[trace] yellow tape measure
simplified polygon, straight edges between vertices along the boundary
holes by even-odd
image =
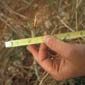
[[[6,42],[5,43],[5,47],[10,48],[11,47],[15,47],[28,45],[35,44],[43,43],[44,42],[43,37],[42,35],[41,37],[27,38],[26,39],[14,40]],[[55,34],[54,37],[58,38],[56,39],[65,40],[69,40],[74,39],[81,38],[85,37],[85,30],[81,30],[83,31],[71,32],[58,34]]]

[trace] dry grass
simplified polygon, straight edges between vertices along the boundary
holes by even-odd
[[[25,47],[14,48],[6,49],[4,46],[4,42],[8,40],[17,39],[28,37],[37,36],[46,34],[50,34],[52,35],[56,33],[66,32],[73,31],[84,30],[85,28],[85,1],[83,0],[0,0],[0,85],[76,85],[85,85],[85,79],[84,77],[73,79],[68,80],[59,82],[54,80],[48,75],[35,63],[32,62],[34,61],[32,58],[30,53],[28,53]],[[85,39],[79,39],[70,42],[75,42],[82,43]]]

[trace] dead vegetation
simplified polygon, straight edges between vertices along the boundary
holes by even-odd
[[[0,85],[76,85],[84,85],[85,83],[85,79],[84,77],[73,79],[68,80],[59,82],[52,79],[46,72],[41,69],[41,67],[37,65],[37,63],[33,60],[32,56],[28,51],[27,53],[26,47],[13,48],[7,49],[4,46],[4,42],[9,40],[16,39],[24,38],[28,37],[32,37],[46,34],[50,34],[52,35],[56,33],[66,32],[71,31],[85,30],[85,1],[83,0],[0,0]],[[72,41],[70,42],[75,42],[82,43],[85,39],[77,39],[79,40]]]

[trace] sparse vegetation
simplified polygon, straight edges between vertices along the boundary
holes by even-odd
[[[49,34],[51,35],[64,32],[76,31],[81,30],[85,30],[85,0],[0,0],[0,85],[85,85],[85,77],[83,77],[61,81],[60,82],[52,79],[34,60],[32,57],[32,56],[26,49],[26,47],[12,48],[6,49],[4,46],[4,42],[10,40],[15,39],[19,39],[29,37],[39,36],[42,35]],[[85,39],[83,38],[84,39],[79,39],[71,41],[69,41],[69,42],[85,43]]]

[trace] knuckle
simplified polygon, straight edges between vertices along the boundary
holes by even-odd
[[[76,54],[77,53],[77,49],[75,45],[73,45],[69,48],[68,55],[68,56],[72,56]]]
[[[56,44],[51,44],[52,49],[53,48],[56,48]]]

